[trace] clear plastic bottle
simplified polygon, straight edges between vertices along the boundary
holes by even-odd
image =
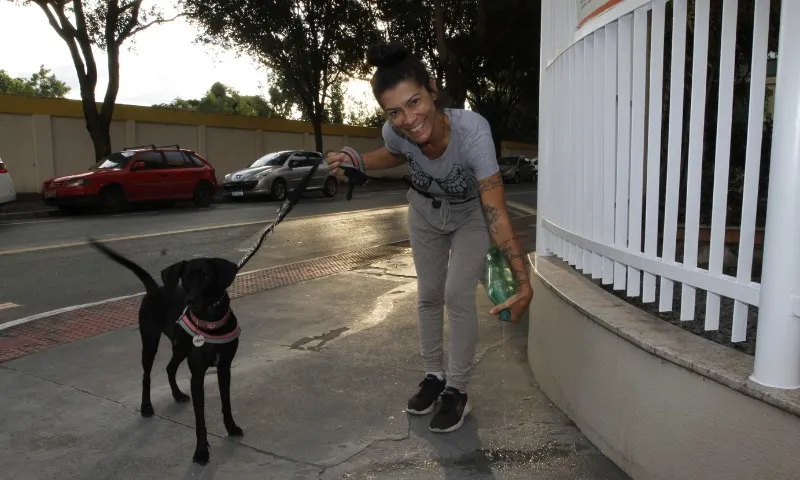
[[[517,285],[509,263],[502,251],[495,246],[491,246],[487,252],[485,258],[485,286],[489,299],[496,305],[501,304],[517,293]],[[510,321],[511,317],[511,313],[509,309],[505,309],[498,314],[501,321]]]

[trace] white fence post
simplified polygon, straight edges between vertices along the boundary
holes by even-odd
[[[800,195],[800,76],[800,30],[793,26],[800,13],[800,1],[783,1],[779,39],[777,80],[769,180],[769,194],[766,224],[754,371],[750,379],[765,386],[788,389],[800,387],[800,319],[793,314],[793,296],[798,293],[798,277],[800,273]]]

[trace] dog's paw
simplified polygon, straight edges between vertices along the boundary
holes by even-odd
[[[234,425],[230,426],[226,426],[226,430],[227,430],[229,436],[236,437],[240,437],[244,435],[243,431],[239,426],[234,424]]]
[[[153,407],[150,403],[149,405],[142,405],[140,410],[141,412],[142,417],[149,418],[153,416],[155,412]]]
[[[208,464],[210,458],[210,454],[207,446],[204,448],[197,448],[194,453],[193,458],[193,462],[198,464],[204,466]]]
[[[182,392],[178,392],[175,394],[173,394],[175,400],[179,403],[186,403],[190,401],[190,396]]]

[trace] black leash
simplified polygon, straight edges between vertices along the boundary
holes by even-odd
[[[306,176],[302,179],[298,185],[287,197],[277,211],[277,215],[275,221],[264,230],[259,238],[250,248],[238,264],[237,270],[241,270],[243,266],[247,263],[258,250],[267,236],[271,235],[275,228],[288,214],[295,206],[306,189],[317,170],[320,164],[319,162],[314,164]]]
[[[357,168],[349,164],[343,163],[339,165],[348,179],[349,186],[348,187],[347,200],[351,200],[353,191],[356,186],[362,186],[367,180],[374,179]],[[414,190],[421,195],[431,200],[433,207],[437,209],[441,207],[441,200],[437,198],[428,192],[419,189],[407,178],[402,178],[408,187]],[[454,205],[469,202],[478,197],[473,197],[459,201],[452,201],[449,203]]]

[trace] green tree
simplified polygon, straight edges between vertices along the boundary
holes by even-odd
[[[386,117],[384,113],[377,104],[370,105],[363,100],[351,98],[349,103],[350,109],[346,116],[345,124],[357,126],[381,128],[386,121]]]
[[[183,0],[188,14],[199,22],[203,31],[202,38],[207,42],[236,48],[257,58],[272,71],[272,84],[280,88],[311,122],[314,128],[317,151],[324,151],[321,126],[326,117],[325,109],[329,107],[331,90],[354,75],[366,74],[365,47],[378,41],[380,37],[372,10],[365,0],[264,0],[257,2],[242,0]]]
[[[64,82],[60,80],[41,64],[39,71],[33,74],[28,79],[21,77],[13,78],[4,70],[0,70],[0,93],[57,98],[64,98],[72,89]]]
[[[110,126],[120,84],[119,71],[119,56],[122,45],[138,33],[156,24],[163,23],[174,19],[165,20],[158,6],[148,10],[142,9],[142,0],[10,0],[17,3],[34,4],[41,8],[50,25],[67,45],[77,73],[87,130],[93,142],[96,160],[111,154]],[[105,52],[109,80],[103,100],[98,110],[95,93],[98,77],[98,68],[92,46],[98,47]]]
[[[473,109],[482,114],[490,124],[494,135],[496,152],[500,155],[500,139],[510,139],[535,142],[538,137],[539,49],[532,46],[538,43],[541,19],[541,2],[537,0],[496,0],[485,7],[484,16],[487,30],[495,32],[473,48],[471,74],[464,82],[467,88],[467,97]]]
[[[273,86],[269,91],[270,97],[269,101],[260,95],[242,95],[231,87],[216,81],[201,99],[189,99],[177,98],[171,102],[153,105],[153,107],[160,108],[186,109],[209,113],[229,114],[264,117],[287,118],[291,116],[293,105],[279,89]]]
[[[387,32],[390,39],[401,42],[422,58],[435,75],[439,88],[444,96],[453,107],[463,108],[467,97],[467,80],[472,76],[471,67],[477,51],[486,37],[486,15],[487,6],[498,0],[376,0],[376,9],[381,20],[387,24]],[[515,15],[513,9],[507,12],[511,18]]]

